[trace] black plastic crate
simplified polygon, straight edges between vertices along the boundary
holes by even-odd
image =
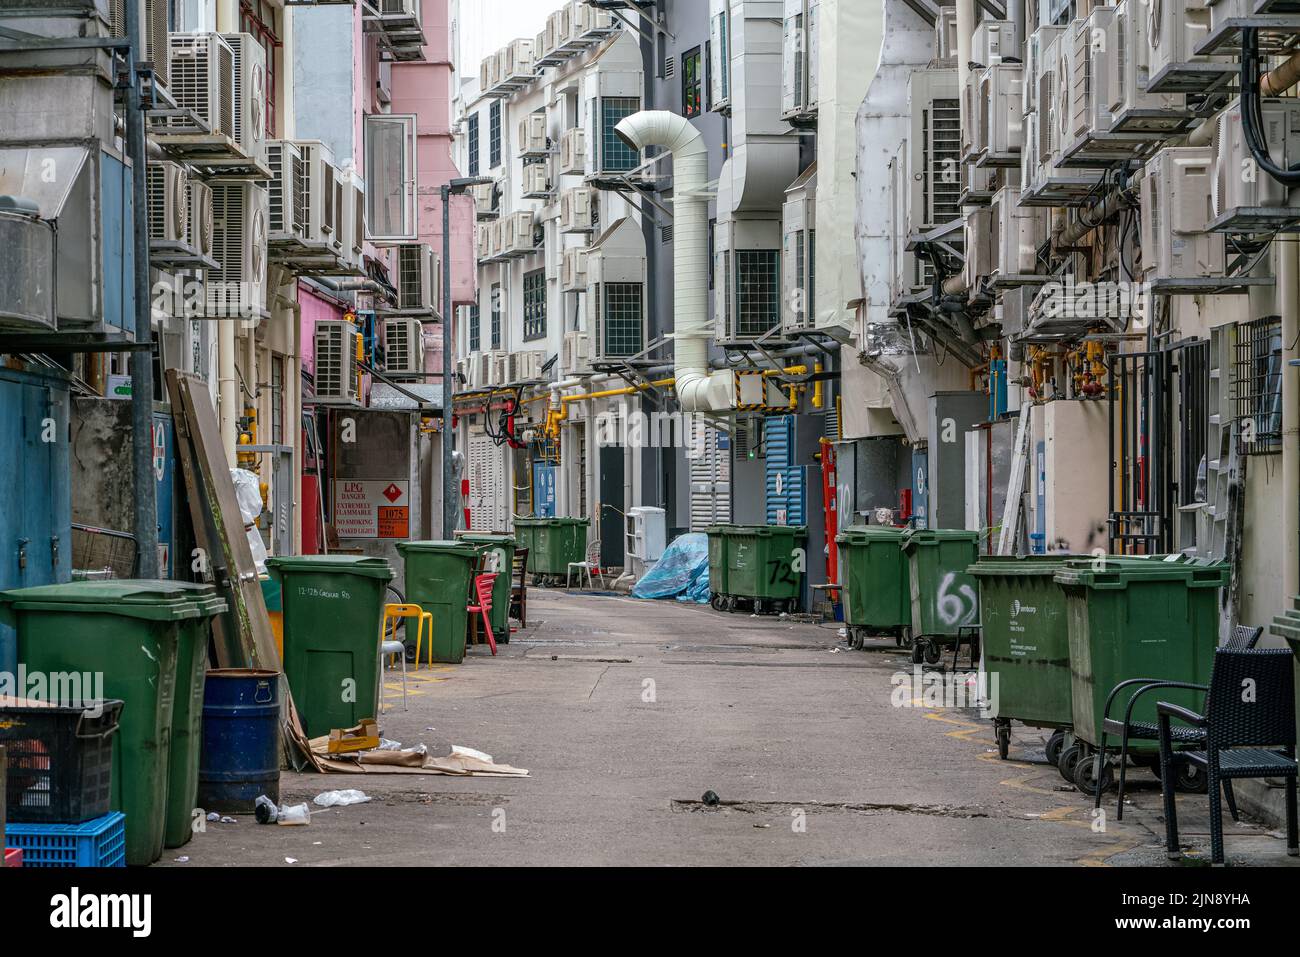
[[[109,698],[96,708],[97,701],[74,706],[51,706],[39,704],[0,704],[0,743],[6,748],[8,759],[6,787],[7,816],[12,822],[78,824],[101,816],[110,811],[113,737],[117,730],[123,701]],[[88,715],[88,709],[101,711],[97,716]]]

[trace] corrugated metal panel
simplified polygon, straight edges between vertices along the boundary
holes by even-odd
[[[804,472],[793,460],[794,434],[794,418],[790,416],[770,417],[765,421],[766,471],[766,507],[767,523],[777,525],[806,525],[805,517]]]
[[[691,450],[695,457],[690,459],[690,527],[693,532],[702,531],[711,525],[724,524],[731,522],[730,492],[731,481],[730,442],[724,433],[695,418],[692,422]]]

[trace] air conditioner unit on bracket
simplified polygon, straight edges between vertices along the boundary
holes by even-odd
[[[397,303],[399,311],[430,316],[440,312],[441,277],[438,257],[427,243],[410,243],[397,245]]]
[[[152,245],[174,248],[185,244],[188,233],[188,176],[184,168],[175,162],[161,160],[150,160],[147,167],[147,184],[149,237]]]
[[[563,355],[564,371],[570,374],[580,374],[590,372],[592,367],[592,352],[590,334],[584,331],[574,331],[565,332]]]
[[[1214,153],[1212,147],[1172,147],[1160,150],[1145,166],[1140,186],[1142,267],[1145,281],[1150,283],[1153,292],[1176,291],[1169,288],[1176,281],[1223,276],[1225,272],[1224,237],[1205,231],[1212,214],[1212,181],[1214,174]]]
[[[506,255],[519,257],[540,251],[542,247],[540,234],[542,231],[539,217],[533,211],[521,211],[510,214],[502,221],[509,226],[508,238],[503,232],[501,252]]]
[[[550,148],[550,142],[547,133],[547,113],[543,110],[529,114],[520,121],[519,126],[518,142],[519,156],[523,158],[538,158],[547,156]]]
[[[522,183],[523,197],[533,199],[545,199],[551,195],[550,177],[545,163],[531,163],[523,167],[523,179]]]
[[[586,175],[586,138],[585,129],[581,127],[575,127],[564,132],[561,137],[561,145],[559,175]]]
[[[1209,35],[1211,10],[1199,0],[1145,0],[1150,5],[1149,34],[1148,92],[1195,93],[1215,91],[1226,87],[1237,73],[1237,67],[1231,57],[1202,55],[1194,52]]]
[[[209,258],[213,255],[214,241],[213,212],[213,196],[211,187],[206,183],[194,177],[187,177],[186,188],[187,215],[186,220],[186,245],[193,249],[200,257]]]
[[[994,227],[997,241],[992,272],[995,287],[1045,282],[1047,277],[1037,277],[1040,270],[1038,251],[1048,239],[1050,214],[1046,209],[1020,206],[1020,189],[1008,185],[996,194],[992,203]]]
[[[1002,62],[989,67],[979,76],[978,115],[973,119],[980,124],[979,140],[982,151],[976,165],[980,167],[1019,168],[1023,142],[1023,69],[1021,64]]]
[[[246,317],[265,314],[265,284],[267,271],[268,203],[266,188],[252,182],[220,181],[211,182],[214,238],[213,258],[219,263],[219,268],[209,271],[207,278],[208,316],[213,317]]]
[[[1023,169],[1021,204],[1040,206],[1070,205],[1081,201],[1094,193],[1104,171],[1085,169],[1065,169],[1058,166],[1066,133],[1067,93],[1070,81],[1069,54],[1070,35],[1066,27],[1054,28],[1042,27],[1030,37],[1029,52],[1039,51],[1033,101],[1041,107],[1034,122],[1035,136],[1026,140],[1024,149],[1031,154]]]
[[[270,243],[300,246],[305,242],[307,233],[307,196],[305,163],[298,145],[286,140],[270,140],[266,150],[267,164],[273,176],[268,183],[269,220],[268,225]]]
[[[589,249],[578,247],[564,249],[560,286],[561,292],[585,292],[588,281],[588,272],[587,265],[589,253]]]
[[[1094,63],[1100,63],[1105,74],[1101,89],[1107,101],[1101,105],[1111,114],[1111,133],[1157,133],[1167,136],[1177,133],[1192,121],[1194,114],[1187,106],[1185,95],[1175,93],[1153,93],[1148,90],[1150,59],[1150,39],[1149,20],[1156,16],[1149,6],[1150,0],[1121,0],[1106,30],[1104,40],[1109,49],[1106,56],[1094,59]]]
[[[591,233],[597,229],[599,205],[596,191],[588,187],[577,187],[564,190],[561,194],[560,232],[565,233]]]
[[[963,265],[963,273],[967,290],[973,294],[979,290],[984,279],[991,277],[997,265],[996,260],[997,243],[994,207],[970,207],[965,210],[964,231],[966,256]]]
[[[234,52],[234,126],[233,137],[237,146],[251,160],[259,162],[263,160],[266,141],[266,126],[268,111],[268,94],[265,50],[258,39],[247,33],[232,33],[222,35]]]
[[[481,184],[470,187],[469,191],[475,203],[476,216],[479,221],[494,219],[500,215],[499,192],[499,184],[495,182]]]
[[[171,32],[168,37],[171,76],[169,90],[179,109],[188,111],[213,135],[234,138],[236,134],[235,93],[235,53],[230,44],[219,34]],[[191,124],[185,117],[175,117],[166,120],[160,131],[187,131]]]
[[[784,0],[784,15],[782,119],[795,127],[816,123],[818,96],[818,0]]]
[[[360,334],[356,325],[348,320],[320,320],[314,326],[314,402],[320,405],[356,406],[360,404],[359,395],[360,374],[357,362]]]
[[[1259,168],[1245,138],[1239,100],[1235,98],[1219,116],[1214,134],[1215,172],[1212,185],[1211,230],[1219,232],[1263,232],[1288,226],[1300,219],[1300,189],[1287,187]],[[1285,169],[1300,163],[1300,100],[1293,97],[1260,98],[1261,135],[1273,164]]]
[[[395,377],[422,377],[425,372],[425,353],[423,325],[419,319],[414,317],[386,317],[383,324],[385,351],[385,373]]]
[[[294,141],[302,156],[305,170],[305,190],[307,215],[305,240],[308,246],[325,252],[341,252],[339,212],[341,192],[338,181],[338,172],[334,164],[332,151],[322,142],[314,140]]]

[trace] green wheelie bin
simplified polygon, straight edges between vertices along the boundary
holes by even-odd
[[[337,555],[307,555],[267,558],[268,573],[280,583],[283,613],[284,669],[293,699],[308,738],[328,735],[332,729],[346,729],[378,714],[379,644],[386,590],[395,573],[384,558]]]
[[[529,564],[535,585],[564,583],[567,579],[569,564],[584,561],[587,544],[588,518],[529,518],[515,517],[516,536],[520,541],[520,547],[530,548]]]
[[[1219,595],[1231,576],[1228,564],[1108,558],[1071,560],[1054,576],[1067,600],[1074,738],[1060,757],[1063,775],[1069,771],[1078,787],[1089,794],[1109,786],[1113,772],[1106,760],[1094,762],[1091,758],[1101,744],[1107,700],[1122,681],[1144,678],[1207,685],[1219,636]],[[1203,692],[1165,687],[1157,693],[1137,695],[1140,683],[1121,690],[1110,704],[1109,717],[1122,720],[1132,697],[1138,697],[1130,720],[1155,726],[1158,699],[1200,711],[1204,707]],[[1140,763],[1155,766],[1159,747],[1153,739],[1130,740],[1130,751]],[[1199,783],[1188,779],[1179,785],[1193,789]],[[1193,774],[1184,763],[1180,762],[1180,774]]]
[[[979,621],[979,600],[977,580],[966,571],[978,558],[979,532],[944,529],[908,529],[903,536],[900,543],[909,563],[910,625],[914,663],[937,663],[944,647],[957,644],[965,632],[977,628]]]
[[[480,558],[479,547],[463,540],[443,541],[402,542],[397,547],[405,565],[406,601],[419,605],[433,616],[432,657],[434,661],[444,663],[460,663],[464,659],[468,622],[467,608],[470,602],[470,586]],[[416,632],[414,622],[408,622],[405,640],[408,645],[414,643]],[[430,653],[422,651],[421,658]]]
[[[497,572],[493,587],[492,608],[489,618],[495,641],[499,644],[508,643],[510,638],[509,617],[509,608],[512,585],[513,562],[517,544],[515,537],[505,535],[463,532],[457,532],[457,539],[478,547],[484,557],[483,572]]]
[[[0,594],[0,623],[16,629],[19,661],[30,674],[102,677],[103,689],[88,689],[80,696],[122,699],[124,705],[113,751],[111,808],[126,815],[126,863],[133,866],[151,864],[161,856],[164,846],[168,800],[169,764],[177,678],[177,659],[181,628],[208,614],[179,583],[153,580],[110,580],[75,582],[10,591]]]
[[[836,537],[839,559],[840,578],[844,587],[844,617],[851,646],[861,649],[867,636],[893,635],[899,643],[911,620],[910,572],[908,561],[901,548],[903,529],[880,525],[858,525],[847,528]]]
[[[797,553],[802,550],[807,534],[806,526],[762,526],[733,526],[727,536],[727,585],[731,601],[729,607],[734,608],[736,598],[752,602],[755,612],[759,614],[789,612],[798,608],[802,594],[804,560],[797,560]]]
[[[729,593],[728,576],[727,537],[735,526],[728,525],[715,525],[707,528],[710,584],[710,603],[714,609],[720,611],[725,610]]]
[[[1055,766],[1073,721],[1068,618],[1065,594],[1054,578],[1071,556],[1036,555],[1027,557],[983,556],[968,570],[978,581],[981,624],[981,655],[989,683],[989,698],[1000,758],[1007,759],[1012,719],[1032,727],[1053,729],[1046,747],[1048,761]]]

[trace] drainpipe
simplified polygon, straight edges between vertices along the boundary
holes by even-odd
[[[620,121],[615,130],[630,147],[639,151],[651,146],[663,147],[673,154],[674,200],[674,353],[678,402],[683,412],[731,412],[735,402],[734,374],[730,371],[708,372],[708,347],[712,337],[707,310],[708,254],[708,198],[705,194],[708,178],[708,151],[698,130],[683,117],[666,111],[643,111]]]
[[[1300,330],[1300,263],[1295,243],[1281,243],[1276,246],[1278,250],[1278,273],[1277,286],[1282,324],[1281,332],[1283,348],[1282,365],[1283,438],[1282,461],[1282,508],[1284,537],[1283,556],[1283,578],[1284,596],[1300,595],[1300,503],[1296,491],[1300,484],[1300,384],[1297,380],[1298,369],[1292,365],[1297,359],[1297,335]]]
[[[284,427],[288,443],[291,447],[292,494],[291,498],[294,520],[291,524],[291,539],[292,553],[296,555],[302,552],[301,477],[304,458],[301,443],[302,436],[301,357],[302,334],[301,323],[301,305],[297,300],[297,282],[292,276],[279,288],[290,289],[293,299],[283,293],[277,293],[277,302],[292,314],[292,352],[287,356],[284,385],[285,391]]]
[[[235,448],[237,439],[238,397],[235,368],[235,352],[236,346],[235,327],[236,323],[232,320],[218,322],[218,407],[221,443],[232,468],[236,463]]]
[[[144,110],[141,94],[142,79],[136,72],[143,53],[138,32],[132,29],[126,59],[128,82],[126,97],[126,149],[133,164],[132,197],[134,211],[133,248],[135,309],[134,332],[138,348],[130,352],[129,369],[132,380],[132,469],[134,530],[137,556],[136,575],[146,579],[159,577],[158,535],[156,489],[153,465],[153,426],[154,376],[150,346],[153,341],[149,246],[144,209],[147,201],[145,173],[147,162]],[[142,0],[125,0],[124,12],[128,23],[140,23]]]

